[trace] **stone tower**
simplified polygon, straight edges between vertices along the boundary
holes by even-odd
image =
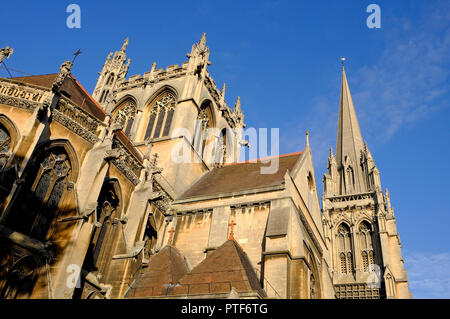
[[[126,49],[129,43],[129,38],[125,39],[121,50],[114,53],[114,56],[111,51],[107,58],[102,70],[99,74],[98,80],[92,96],[101,106],[105,107],[109,95],[113,93],[118,84],[121,80],[125,80],[130,65],[131,59],[127,59],[126,53]]]
[[[402,259],[400,238],[396,228],[396,220],[390,202],[390,196],[388,190],[383,195],[380,179],[380,175],[368,146],[363,141],[345,72],[343,66],[338,128],[336,150],[336,156],[330,151],[327,167],[328,171],[323,178],[323,218],[325,238],[330,251],[330,266],[337,298],[410,298],[407,275]]]

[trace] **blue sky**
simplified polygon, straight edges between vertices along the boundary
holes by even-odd
[[[254,127],[280,127],[280,153],[302,151],[305,143],[304,131],[309,129],[317,180],[322,180],[329,147],[335,148],[340,88],[340,56],[347,56],[346,71],[363,136],[367,141],[381,174],[382,185],[390,190],[413,296],[417,298],[450,298],[450,209],[446,201],[450,190],[449,143],[450,1],[336,1],[75,1],[24,1],[18,0],[1,3],[2,33],[0,47],[8,45],[14,48],[14,55],[5,63],[9,68],[33,74],[56,73],[60,64],[79,48],[84,52],[77,59],[73,74],[91,93],[108,52],[120,49],[124,38],[131,37],[127,53],[132,60],[129,75],[144,74],[155,60],[159,67],[183,63],[193,43],[198,41],[203,31],[207,33],[212,63],[209,69],[219,87],[227,83],[227,102],[232,107],[238,95],[241,99],[247,125]],[[66,8],[71,2],[81,6],[81,29],[67,29],[66,24]],[[381,7],[381,29],[369,29],[366,25],[366,8],[372,2]],[[8,76],[4,69],[0,67],[0,76]]]

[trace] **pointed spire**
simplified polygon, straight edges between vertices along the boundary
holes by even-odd
[[[361,133],[348,84],[344,66],[342,64],[342,78],[340,104],[336,152],[336,159],[338,167],[342,167],[346,158],[348,158],[346,162],[351,164],[355,173],[355,190],[357,191],[361,190],[362,185],[360,186],[362,182],[360,177],[362,173],[359,165],[361,152],[364,148],[363,141]]]

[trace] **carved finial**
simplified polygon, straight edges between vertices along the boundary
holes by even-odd
[[[73,64],[71,61],[67,60],[61,65],[60,70],[53,83],[52,89],[54,93],[55,92],[59,89],[68,75],[70,74]]]
[[[306,137],[306,147],[309,147],[309,131],[307,130],[305,131]]]
[[[241,109],[241,105],[240,96],[238,96],[237,100],[234,107],[234,113],[238,114],[242,112]]]
[[[198,44],[198,49],[199,47],[200,51],[204,50],[206,47],[206,33],[203,33],[201,38]]]
[[[329,152],[329,156],[330,158],[334,157],[333,149],[331,146]]]
[[[127,37],[124,41],[124,42],[121,49],[122,52],[125,52],[127,47],[129,43],[129,38]]]
[[[341,61],[341,65],[343,69],[344,67],[344,66],[346,59],[345,57],[341,57],[340,59]]]
[[[14,50],[8,46],[4,47],[5,48],[0,49],[0,65],[6,57],[7,60],[12,55]]]
[[[155,62],[153,62],[151,68],[150,72],[154,72],[154,71],[156,68],[157,63]]]
[[[222,87],[221,94],[223,100],[225,97],[226,89],[226,85],[224,82]]]

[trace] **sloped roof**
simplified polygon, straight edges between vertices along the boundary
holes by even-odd
[[[177,283],[181,277],[188,272],[184,257],[175,247],[169,245],[165,247],[155,255],[150,257],[148,266],[141,273],[124,296],[126,298],[140,298],[156,296],[163,296],[167,294],[168,286],[169,283]]]
[[[271,166],[268,162],[264,163],[259,159],[255,162],[248,162],[234,163],[215,168],[202,177],[188,189],[185,193],[180,196],[179,200],[204,196],[223,194],[228,194],[242,191],[258,189],[272,186],[281,185],[285,174],[287,170],[292,170],[302,152],[298,152],[279,156],[279,169],[273,174],[261,174],[261,168],[264,166]]]
[[[103,121],[105,117],[105,112],[101,107],[90,95],[84,88],[75,78],[71,73],[70,76],[66,78],[61,87],[60,90],[66,92],[71,100],[81,108],[101,121]],[[51,89],[53,82],[58,74],[53,74],[37,75],[13,78],[12,80],[39,86],[43,87],[47,89]]]
[[[261,287],[260,283],[248,257],[235,240],[228,240],[216,250],[212,252],[198,265],[190,272],[183,276],[180,280],[178,285],[169,291],[169,296],[224,293],[230,293],[233,286],[237,292],[241,293],[256,292],[262,297],[267,296]]]

